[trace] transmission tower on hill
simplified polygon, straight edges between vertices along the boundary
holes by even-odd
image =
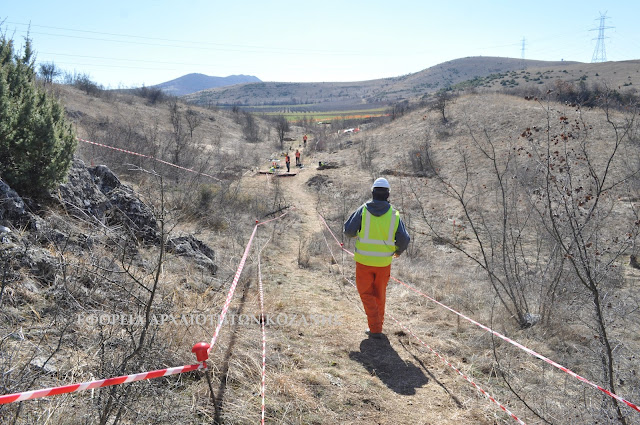
[[[597,42],[592,58],[592,63],[601,62],[605,62],[607,61],[605,45],[605,37],[604,35],[605,29],[610,29],[615,27],[605,26],[605,22],[607,18],[606,13],[604,14],[600,13],[600,24],[598,29],[598,33]],[[595,32],[595,28],[590,30]]]

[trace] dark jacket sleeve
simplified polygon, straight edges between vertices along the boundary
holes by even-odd
[[[361,225],[363,206],[361,206],[354,212],[344,224],[344,232],[347,236],[352,237],[356,237]]]
[[[406,250],[410,242],[410,237],[403,222],[401,218],[395,235],[396,245],[396,254],[399,255]]]

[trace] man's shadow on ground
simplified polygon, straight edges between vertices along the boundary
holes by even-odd
[[[353,351],[349,353],[349,358],[362,364],[370,374],[377,376],[388,388],[399,394],[406,395],[414,395],[417,388],[424,386],[429,380],[420,368],[409,362],[404,361],[398,354],[391,345],[387,337],[383,335],[382,339],[367,338],[360,343],[360,352]]]

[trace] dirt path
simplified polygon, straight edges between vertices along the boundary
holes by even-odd
[[[306,157],[303,152],[303,161],[310,166],[301,169],[293,168],[298,174],[294,177],[278,178],[282,192],[293,207],[285,224],[280,225],[278,246],[263,252],[266,309],[291,315],[318,315],[322,317],[337,317],[336,323],[270,330],[268,350],[283,351],[296,360],[296,368],[270,372],[272,381],[270,390],[293,397],[298,416],[282,415],[282,400],[272,396],[275,423],[344,423],[421,424],[499,423],[505,416],[481,400],[474,390],[425,348],[407,335],[388,317],[385,324],[386,339],[374,340],[365,337],[366,319],[356,290],[341,278],[338,265],[330,265],[330,255],[323,241],[321,254],[313,253],[308,266],[301,269],[298,260],[300,246],[318,236],[323,227],[316,211],[316,197],[305,183],[320,173],[331,175],[341,170],[317,171],[313,157]],[[407,305],[396,305],[394,289],[391,282],[387,309],[401,320],[407,316]],[[352,257],[344,257],[344,264],[348,275],[353,273]],[[339,255],[340,250],[332,239],[328,239],[334,254]],[[262,175],[266,185],[269,177]]]

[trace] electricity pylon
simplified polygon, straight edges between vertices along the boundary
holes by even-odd
[[[605,38],[604,33],[605,29],[615,28],[610,26],[605,26],[605,22],[607,18],[606,13],[604,14],[600,13],[600,24],[598,29],[598,33],[597,42],[592,58],[591,63],[600,62],[605,62],[607,61],[605,45]],[[595,32],[595,28],[590,30]]]

